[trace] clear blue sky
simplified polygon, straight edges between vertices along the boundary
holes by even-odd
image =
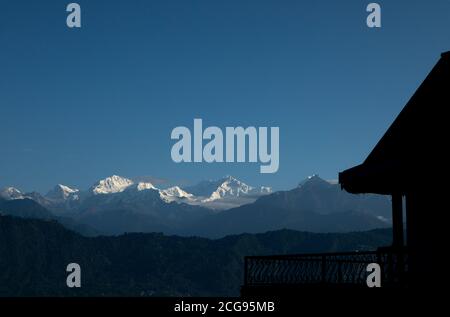
[[[368,29],[365,23],[367,1],[204,0],[196,1],[79,0],[82,10],[82,29],[67,29],[65,7],[70,1],[41,1],[1,0],[0,8],[0,186],[12,185],[27,191],[45,191],[57,183],[86,188],[98,179],[114,174],[131,177],[149,175],[174,181],[212,179],[231,174],[252,184],[271,185],[278,189],[289,188],[314,172],[327,179],[336,179],[338,172],[359,163],[364,159],[438,59],[441,52],[450,50],[450,1],[378,1],[382,7],[382,29]],[[191,125],[196,117],[203,118],[205,125],[228,126],[280,126],[280,168],[277,174],[260,175],[259,164],[174,164],[170,156],[170,131],[178,125]]]

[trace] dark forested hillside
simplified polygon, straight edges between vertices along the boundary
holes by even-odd
[[[156,233],[138,234],[127,234],[115,237],[102,237],[88,238],[68,230],[53,220],[42,220],[24,219],[7,216],[0,216],[0,296],[48,296],[63,295],[86,296],[90,295],[103,296],[125,295],[130,296],[219,296],[238,295],[243,279],[243,256],[248,255],[259,255],[291,253],[344,251],[370,249],[390,244],[391,233],[389,229],[374,230],[365,232],[330,234],[317,234],[287,230],[274,231],[261,234],[244,234],[213,240],[203,238],[168,236]],[[74,261],[82,266],[82,289],[70,289],[66,287],[66,265]]]

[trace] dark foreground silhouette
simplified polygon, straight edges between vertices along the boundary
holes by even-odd
[[[448,135],[447,131],[448,109],[450,105],[450,52],[441,54],[441,58],[375,147],[363,163],[339,174],[339,182],[344,190],[353,194],[372,193],[392,196],[393,242],[391,248],[382,248],[376,252],[365,254],[326,254],[318,256],[303,255],[276,257],[247,257],[246,262],[246,277],[242,294],[292,294],[293,289],[305,287],[366,287],[365,273],[360,273],[368,263],[375,262],[382,266],[382,283],[385,287],[412,288],[423,290],[446,285],[447,278],[445,256],[448,238],[443,234],[449,226],[446,191],[448,187],[446,177],[449,161],[447,155]],[[407,219],[402,218],[405,210]],[[406,230],[406,242],[403,236]]]
[[[55,221],[24,219],[0,215],[0,297],[5,296],[238,296],[243,277],[243,259],[245,254],[260,254],[264,255],[308,252],[327,252],[361,250],[372,250],[378,245],[389,245],[391,241],[391,229],[383,229],[357,233],[317,234],[286,230],[275,231],[262,234],[246,234],[231,236],[216,240],[170,236],[155,233],[141,234],[128,234],[115,237],[85,237],[66,229]],[[81,289],[71,289],[66,286],[66,265],[73,262],[78,263],[81,267]]]

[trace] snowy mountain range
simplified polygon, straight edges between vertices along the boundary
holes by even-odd
[[[111,235],[121,234],[125,232],[162,232],[170,234],[216,238],[231,234],[264,232],[286,228],[297,230],[317,232],[343,232],[374,229],[390,226],[391,204],[388,197],[376,195],[353,195],[341,190],[339,185],[322,179],[316,175],[307,178],[296,187],[290,190],[273,192],[269,187],[257,187],[248,185],[234,177],[228,176],[215,181],[204,181],[194,186],[186,187],[176,186],[161,189],[148,182],[137,181],[127,178],[114,175],[97,182],[86,191],[59,184],[44,195],[34,192],[26,194],[11,186],[0,191],[0,213],[35,218],[54,219],[73,229],[84,232]]]
[[[95,200],[99,201],[105,201],[110,199],[105,196],[114,194],[114,198],[120,197],[123,201],[135,197],[137,192],[152,191],[157,193],[162,202],[169,203],[182,203],[191,205],[204,207],[209,209],[220,210],[239,206],[243,204],[252,202],[262,195],[270,194],[272,191],[270,187],[253,187],[231,176],[227,176],[216,181],[205,181],[191,187],[184,189],[178,186],[162,189],[157,188],[151,182],[135,182],[131,179],[115,175],[103,179],[98,181],[86,191],[81,191],[75,188],[60,184],[57,185],[45,195],[40,194],[35,192],[31,193],[22,193],[19,189],[12,187],[7,187],[0,191],[0,197],[7,200],[20,199],[29,198],[54,211],[59,212],[64,212],[68,209],[72,210],[78,206],[83,206],[84,202],[93,199],[90,197],[97,196],[102,197]]]

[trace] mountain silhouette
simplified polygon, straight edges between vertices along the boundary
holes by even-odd
[[[375,195],[364,195],[358,196],[349,194],[340,190],[339,185],[330,183],[317,176],[305,180],[295,189],[288,191],[282,191],[261,197],[253,203],[207,216],[199,223],[188,230],[185,234],[195,234],[208,237],[220,237],[231,234],[264,232],[270,230],[286,229],[303,230],[317,232],[341,232],[357,230],[366,230],[390,226],[389,216],[390,206],[389,199]]]

